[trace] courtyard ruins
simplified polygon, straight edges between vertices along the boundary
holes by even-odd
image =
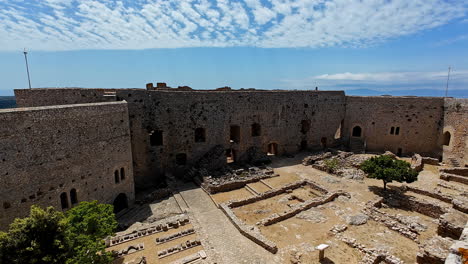
[[[436,160],[417,155],[403,159],[411,163],[414,169],[421,170],[417,181],[410,184],[390,183],[387,191],[383,190],[381,181],[367,178],[359,168],[361,162],[373,156],[373,154],[356,154],[340,151],[313,153],[300,153],[293,157],[272,157],[272,164],[258,166],[234,167],[224,172],[224,176],[211,176],[205,171],[197,179],[198,186],[192,183],[170,183],[168,188],[139,196],[140,204],[120,214],[120,222],[126,230],[107,241],[110,249],[120,256],[114,263],[339,263],[443,263],[449,254],[454,260],[461,254],[455,245],[466,243],[466,225],[468,218],[468,187],[466,181],[468,169],[447,167]],[[322,244],[330,246],[325,251],[324,257],[320,262],[318,246]],[[330,169],[326,160],[333,160],[336,165]]]

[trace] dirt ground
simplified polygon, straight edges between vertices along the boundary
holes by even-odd
[[[318,263],[318,251],[314,249],[317,245],[324,243],[330,245],[326,253],[328,263],[358,263],[363,256],[361,252],[350,247],[337,239],[330,231],[335,225],[347,224],[348,229],[343,232],[344,236],[355,238],[357,242],[369,247],[373,247],[386,250],[406,263],[415,263],[418,250],[418,244],[381,224],[372,220],[362,225],[351,225],[346,222],[349,217],[360,214],[366,203],[378,197],[378,193],[382,191],[383,181],[366,178],[362,180],[345,179],[301,164],[302,160],[307,154],[300,154],[293,158],[276,158],[271,165],[280,176],[264,180],[269,185],[275,188],[303,179],[311,180],[324,187],[329,191],[343,190],[351,194],[351,198],[340,197],[331,202],[303,212],[293,217],[269,226],[259,226],[261,233],[278,245],[279,250],[277,254],[281,259],[283,263],[291,263],[293,259],[299,259],[303,263]],[[316,197],[322,194],[303,188],[295,189],[292,194],[283,194],[233,209],[234,213],[242,220],[248,224],[253,225],[272,214],[287,210],[291,204]],[[438,166],[430,165],[425,165],[424,170],[420,173],[418,181],[408,184],[432,191],[437,189],[446,194],[459,195],[459,191],[439,186]],[[382,208],[381,210],[389,214],[407,216],[418,219],[428,229],[420,233],[420,242],[428,239],[437,234],[437,220],[419,213],[395,208]],[[214,200],[220,203],[233,199],[251,198],[252,194],[244,189],[213,195]],[[406,194],[442,204],[451,207],[451,205],[429,197],[408,191]],[[254,183],[249,186],[260,192],[268,189],[262,183]],[[394,182],[386,185],[390,188],[402,185]],[[447,185],[453,184],[458,188],[464,188],[455,183],[447,183]],[[292,195],[300,199],[290,199]]]

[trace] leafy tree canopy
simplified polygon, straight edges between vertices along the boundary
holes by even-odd
[[[23,264],[61,264],[65,263],[70,264],[110,263],[112,259],[111,253],[106,252],[103,240],[106,236],[111,235],[117,226],[112,205],[102,204],[95,202],[82,202],[64,214],[51,207],[45,209],[32,205],[29,217],[14,220],[7,232],[0,232],[0,263]]]
[[[394,159],[392,157],[385,155],[380,155],[382,156],[377,156],[363,162],[360,167],[363,171],[367,173],[367,178],[373,178],[383,180],[384,186],[384,190],[386,190],[386,184],[393,181],[410,183],[416,181],[419,173],[412,169],[410,164],[407,162],[402,160]]]

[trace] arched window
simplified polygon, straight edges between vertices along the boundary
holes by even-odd
[[[204,142],[206,141],[206,137],[205,130],[204,128],[196,128],[195,131],[195,142]]]
[[[257,123],[253,123],[251,129],[251,133],[252,137],[256,137],[261,135],[261,128],[260,124]]]
[[[73,205],[78,203],[78,199],[76,189],[72,188],[74,189],[71,189],[70,194],[71,204]]]
[[[120,181],[119,175],[119,171],[117,169],[116,171],[115,169],[114,174],[115,183],[119,183]]]
[[[120,170],[120,179],[123,180],[125,179],[125,170],[126,169],[122,168]]]
[[[354,137],[361,137],[362,130],[360,126],[356,126],[353,128],[352,135]]]
[[[68,203],[68,199],[67,194],[68,193],[64,192],[63,193],[62,192],[60,196],[61,208],[64,209],[65,209],[69,207]]]
[[[451,135],[449,131],[445,131],[447,132],[444,132],[443,137],[443,145],[449,146],[450,145]]]

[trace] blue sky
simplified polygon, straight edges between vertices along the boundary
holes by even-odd
[[[128,87],[143,88],[146,82],[167,82],[170,86],[187,85],[197,89],[211,89],[223,86],[270,89],[310,89],[318,86],[322,89],[355,89],[362,88],[382,91],[420,89],[444,89],[448,65],[452,67],[450,90],[468,89],[468,2],[463,0],[360,0],[247,0],[227,1],[189,0],[185,1],[159,0],[150,1],[68,0],[52,0],[34,1],[0,0],[0,95],[11,95],[13,88],[27,88],[27,82],[22,48],[28,48],[32,83],[33,87]]]

